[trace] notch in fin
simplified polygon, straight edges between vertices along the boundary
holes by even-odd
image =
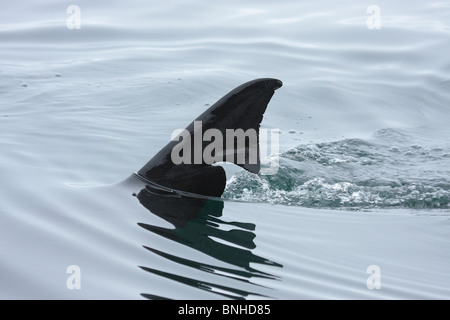
[[[194,146],[195,140],[194,134],[202,136],[208,129],[216,129],[223,135],[223,151],[220,155],[220,160],[234,163],[253,173],[258,173],[260,169],[259,140],[259,127],[268,104],[276,89],[280,88],[283,84],[280,80],[269,78],[252,80],[243,84],[230,92],[215,103],[191,123],[185,130],[191,138],[186,140],[191,150],[199,150],[200,146]],[[194,157],[193,151],[190,160],[176,165],[172,158],[172,151],[174,147],[180,144],[180,140],[172,140],[163,148],[142,168],[138,171],[138,175],[145,179],[170,188],[208,196],[220,197],[225,189],[226,177],[224,169],[219,166],[213,166],[202,159],[199,163]],[[227,129],[237,130],[242,129],[245,133],[249,129],[253,129],[256,134],[256,145],[251,146],[251,139],[246,139],[244,147],[239,147],[236,143],[232,143],[233,147],[227,147],[226,138]],[[211,142],[207,142],[200,140],[202,153]],[[256,159],[250,159],[252,147],[256,149]],[[237,161],[240,155],[245,155],[245,161]],[[201,133],[198,129],[197,123],[201,123]]]

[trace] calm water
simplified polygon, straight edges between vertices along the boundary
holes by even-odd
[[[0,12],[0,188],[0,298],[173,298],[177,299],[256,298],[292,299],[305,298],[450,298],[450,141],[450,59],[450,1],[380,1],[376,3],[316,1],[309,3],[294,1],[225,2],[175,1],[147,4],[137,1],[77,2],[81,20],[75,20],[77,11],[66,12],[69,4],[49,0],[2,4]],[[230,90],[246,81],[262,77],[281,78],[285,85],[277,90],[266,112],[262,127],[280,129],[280,166],[277,176],[259,176],[232,170],[222,202],[150,192],[130,176],[167,143],[173,130],[183,127]],[[375,264],[381,271],[381,289],[369,290],[367,267]],[[79,266],[82,288],[69,290],[67,266]]]

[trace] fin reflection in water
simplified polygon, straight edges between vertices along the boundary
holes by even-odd
[[[237,267],[233,268],[216,266],[173,255],[147,246],[143,246],[152,253],[176,263],[209,273],[215,274],[255,286],[255,290],[261,286],[251,282],[252,278],[278,279],[273,275],[259,271],[249,265],[253,263],[281,267],[282,265],[253,254],[251,250],[257,247],[253,241],[255,237],[254,232],[255,228],[254,224],[238,222],[227,222],[220,219],[224,206],[223,200],[215,199],[199,198],[186,195],[155,185],[148,185],[136,195],[141,204],[154,214],[173,224],[175,228],[171,229],[140,223],[138,225],[149,231],[166,238],[199,251],[216,259]],[[235,299],[245,299],[248,295],[265,296],[258,293],[191,278],[148,267],[140,266],[144,270],[187,285],[219,294],[223,296]],[[154,299],[165,298],[151,294],[141,294],[145,297]],[[225,224],[234,228],[227,231],[222,229]]]

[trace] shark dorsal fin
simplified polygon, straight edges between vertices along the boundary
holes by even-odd
[[[212,162],[232,162],[253,173],[258,173],[260,169],[259,148],[259,127],[268,104],[276,89],[282,86],[282,81],[275,79],[265,78],[251,81],[243,84],[233,90],[219,100],[191,123],[179,138],[171,141],[163,148],[142,168],[138,171],[138,175],[145,179],[161,185],[178,190],[210,196],[221,196],[225,188],[226,178],[223,168],[219,166],[211,166]],[[203,158],[204,152],[210,150],[214,141],[216,147],[211,154],[213,161]],[[249,134],[240,141],[235,135],[232,142],[226,140],[233,136],[229,133],[242,134]],[[174,154],[181,155],[181,162],[178,158],[174,162]],[[212,133],[214,138],[204,139],[208,133]],[[251,134],[257,134],[252,140]],[[178,153],[173,152],[178,149]],[[185,152],[189,149],[189,153]]]

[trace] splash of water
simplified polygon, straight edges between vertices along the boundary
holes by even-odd
[[[416,139],[405,131],[394,129],[384,129],[377,132],[371,140],[351,139],[322,143],[301,145],[282,154],[278,174],[273,176],[260,176],[241,171],[228,181],[224,196],[229,199],[311,207],[380,208],[395,207],[418,208],[450,208],[450,147],[444,143],[439,144],[423,139]]]

